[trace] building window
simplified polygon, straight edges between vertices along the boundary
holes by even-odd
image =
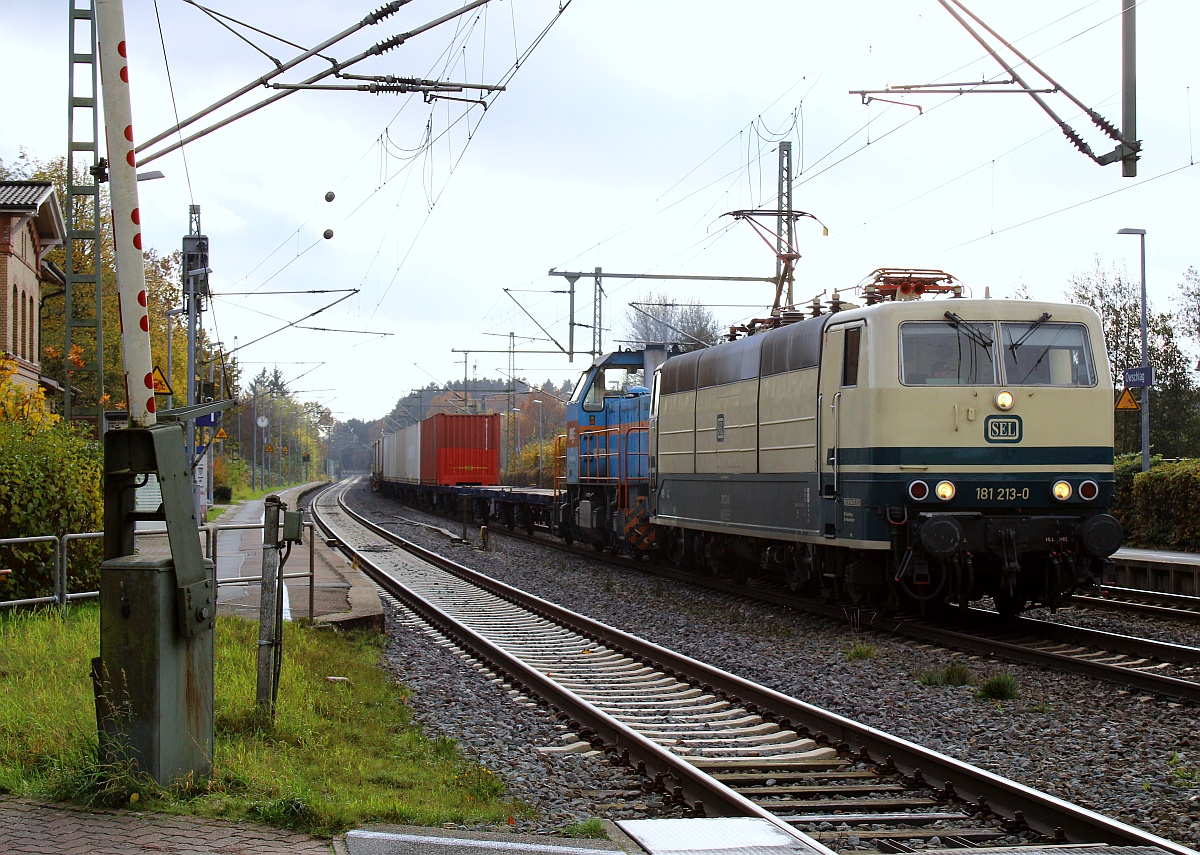
[[[37,363],[39,359],[37,336],[38,328],[36,306],[33,295],[28,296],[29,316],[29,353],[28,358],[30,362]]]

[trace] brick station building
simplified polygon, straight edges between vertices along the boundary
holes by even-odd
[[[63,244],[65,228],[62,212],[53,186],[50,182],[32,181],[0,181],[0,321],[0,352],[16,361],[17,369],[14,381],[31,389],[41,387],[48,392],[60,388],[52,379],[40,376],[40,313],[43,284],[51,290],[66,287],[63,275],[46,257],[51,248]],[[62,300],[52,304],[62,308]]]

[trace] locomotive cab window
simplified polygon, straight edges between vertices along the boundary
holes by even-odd
[[[860,358],[860,351],[862,326],[846,328],[843,343],[843,357],[841,383],[840,387],[853,387],[858,385],[858,378]]]
[[[992,385],[996,384],[995,331],[994,324],[962,321],[940,322],[907,322],[900,325],[900,352],[901,382],[906,385]]]
[[[642,385],[644,375],[641,368],[609,365],[596,370],[589,380],[586,372],[577,386],[573,401],[580,402],[583,410],[587,412],[598,412],[603,410],[605,398],[622,396],[633,387]]]
[[[1030,323],[1000,323],[1000,335],[1006,383],[1010,385],[1074,386],[1093,386],[1097,383],[1086,326],[1079,324],[1047,323],[1043,320]]]

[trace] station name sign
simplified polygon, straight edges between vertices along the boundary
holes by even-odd
[[[1154,383],[1154,374],[1152,366],[1142,366],[1142,367],[1126,369],[1123,372],[1124,387],[1131,388],[1153,387]]]

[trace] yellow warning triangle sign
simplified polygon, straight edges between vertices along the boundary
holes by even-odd
[[[274,449],[272,445],[268,444],[265,448],[265,453],[273,453]]]
[[[161,369],[156,365],[152,373],[153,387],[154,394],[172,395],[173,391]]]
[[[1125,388],[1115,406],[1115,410],[1139,410],[1140,406],[1133,396],[1131,389]]]
[[[222,426],[218,431],[213,439],[220,440],[228,439],[228,435]]]

